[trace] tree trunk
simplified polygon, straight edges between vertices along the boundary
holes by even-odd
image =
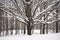
[[[24,35],[26,33],[25,24],[24,26]]]
[[[13,34],[13,30],[14,24],[13,25],[14,18],[12,16],[11,23],[11,34]]]
[[[2,17],[0,17],[0,36],[1,34],[2,28],[1,30],[2,26]]]
[[[42,27],[42,23],[40,23],[40,34],[42,33],[42,29],[41,31]]]
[[[4,28],[5,30],[4,23],[4,16],[3,18],[3,27],[2,32],[3,30],[3,36],[4,34]]]
[[[56,21],[56,33],[58,33],[58,21]],[[58,20],[58,16],[57,14],[56,16],[56,20]],[[58,15],[58,10],[57,8],[56,12]]]
[[[30,23],[28,23],[27,28],[27,34],[30,35],[31,35],[31,28]]]
[[[43,24],[43,34],[45,34],[45,24]]]
[[[46,34],[48,34],[48,24],[46,24]]]
[[[56,21],[56,33],[58,33],[58,21]]]
[[[16,34],[18,34],[19,30],[18,21],[16,18]]]
[[[4,11],[0,10],[0,35],[1,37],[2,27],[2,17],[3,13],[2,12]]]
[[[31,30],[30,25],[28,25],[27,30],[28,33],[26,34],[31,35]]]
[[[8,17],[7,17],[6,18],[6,35],[8,35]],[[6,13],[6,17],[7,15]]]

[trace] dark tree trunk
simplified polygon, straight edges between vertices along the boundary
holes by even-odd
[[[45,24],[43,24],[43,34],[45,34]]]
[[[27,26],[27,31],[28,33],[26,34],[31,35],[31,27],[29,22]]]
[[[12,16],[11,23],[11,34],[13,34],[13,30],[14,24],[13,25],[14,18]]]
[[[58,21],[56,21],[56,33],[58,33]]]
[[[26,33],[25,24],[24,26],[24,35]]]
[[[2,17],[0,17],[0,35],[1,37],[2,26]]]
[[[19,30],[18,21],[16,18],[16,34],[18,34]]]
[[[3,18],[3,27],[2,32],[3,30],[3,36],[4,34],[4,28],[5,30],[4,23],[4,16]]]
[[[43,34],[45,34],[45,24],[43,24]],[[44,15],[44,22],[45,20],[45,13]]]
[[[0,35],[1,37],[2,27],[2,18],[3,12],[4,11],[0,10]]]
[[[48,24],[46,24],[46,34],[48,34]]]
[[[40,34],[42,33],[42,29],[41,31],[42,27],[42,23],[40,23]]]
[[[11,34],[13,34],[13,27],[11,27]]]
[[[17,26],[18,28],[17,23],[17,19],[16,22],[16,33],[14,34],[18,34],[18,29]]]
[[[25,0],[26,2],[26,3],[23,1],[25,8],[25,13],[28,18],[29,22],[28,20],[27,24],[28,22],[27,27],[27,31],[28,33],[26,34],[31,35],[32,25],[30,24],[34,24],[31,22],[33,22],[31,10],[31,3],[32,5],[31,0]],[[28,4],[28,2],[29,2],[29,3]]]
[[[6,35],[8,35],[8,17],[7,17],[6,18]],[[6,17],[7,15],[6,13]]]
[[[58,33],[58,21],[56,21],[56,33]],[[56,16],[56,20],[58,20],[58,8],[56,11],[57,15]]]

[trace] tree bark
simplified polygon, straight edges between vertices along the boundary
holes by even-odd
[[[45,24],[43,24],[43,34],[45,34]]]
[[[40,23],[40,34],[42,33],[42,29],[41,31],[42,27],[42,23]]]
[[[56,33],[58,33],[58,21],[56,21]],[[58,20],[58,14],[56,17],[56,20]],[[57,15],[58,13],[58,8],[56,11]]]
[[[26,29],[24,24],[24,35],[26,33]]]
[[[56,21],[56,33],[58,33],[58,21]]]
[[[2,15],[0,18],[0,35],[1,37],[2,26]]]
[[[11,23],[11,34],[13,34],[13,30],[14,24],[13,25],[14,18],[12,16]]]
[[[46,34],[48,34],[48,24],[46,24]]]
[[[31,27],[29,22],[27,26],[27,31],[28,33],[26,34],[31,35]]]
[[[6,35],[8,35],[8,17],[7,17],[6,18]],[[7,15],[6,13],[6,17]]]
[[[18,27],[19,23],[18,25],[18,20],[16,18],[16,34],[20,33],[19,32],[19,25]]]

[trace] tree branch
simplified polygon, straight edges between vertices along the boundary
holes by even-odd
[[[14,4],[17,9],[17,12],[25,19],[25,21],[29,21],[26,19],[27,18],[26,15],[23,14],[24,12],[22,12],[22,10],[19,7],[17,2],[17,0],[14,0],[14,1],[13,0],[11,0]],[[15,2],[14,1],[15,1]],[[16,4],[15,3],[16,3]],[[25,17],[24,16],[25,16]],[[26,18],[25,18],[26,17]]]
[[[33,18],[35,16],[35,12],[40,5],[44,2],[45,2],[45,0],[41,2],[39,1],[33,13]]]

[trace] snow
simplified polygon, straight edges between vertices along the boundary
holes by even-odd
[[[24,34],[26,35],[23,34],[11,35],[4,36],[0,37],[0,40],[60,40],[60,33],[53,33],[49,32],[48,34],[39,34],[39,30],[34,30],[34,33],[31,35]],[[21,31],[21,30],[20,29],[20,31]],[[23,31],[23,30],[22,29],[22,31]]]
[[[53,34],[34,34],[30,36],[28,35],[22,35],[24,34],[20,35],[19,34],[17,35],[12,35],[8,36],[0,37],[0,40],[60,40],[60,33],[55,33]]]

